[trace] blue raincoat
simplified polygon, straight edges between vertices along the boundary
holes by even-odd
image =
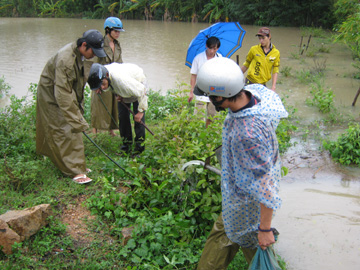
[[[229,239],[243,247],[255,249],[258,243],[256,232],[260,221],[260,203],[276,211],[281,205],[281,199],[278,194],[281,170],[278,146],[275,130],[281,118],[289,116],[278,95],[273,91],[259,84],[247,85],[244,90],[250,91],[259,102],[253,107],[236,112],[229,111],[224,123],[222,139],[222,175],[223,219],[226,233]]]

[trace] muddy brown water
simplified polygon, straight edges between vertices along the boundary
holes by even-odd
[[[360,241],[360,169],[334,165],[326,154],[317,153],[318,146],[308,141],[292,148],[283,158],[284,165],[290,169],[289,173],[281,182],[281,195],[283,199],[283,205],[274,218],[274,224],[281,234],[275,250],[287,261],[289,269],[303,270],[314,269],[359,269],[360,261],[360,249],[357,245]],[[75,41],[84,31],[94,28],[103,32],[103,20],[20,18],[0,18],[0,52],[1,56],[0,73],[12,87],[11,93],[20,97],[26,94],[29,83],[37,83],[41,72],[47,60],[67,43]],[[336,107],[358,119],[360,111],[360,99],[355,107],[350,107],[360,82],[349,77],[354,70],[350,53],[344,46],[328,43],[323,45],[330,52],[318,54],[318,58],[301,57],[297,59],[302,31],[298,28],[272,27],[272,42],[281,51],[281,69],[286,67],[290,69],[293,76],[287,78],[280,74],[277,87],[278,94],[289,96],[287,102],[298,109],[297,115],[302,123],[311,123],[320,118],[316,108],[305,106],[305,99],[309,97],[310,86],[295,79],[296,73],[305,70],[311,70],[324,63],[326,67],[326,87],[334,92]],[[190,42],[200,30],[209,26],[203,23],[196,24],[173,22],[161,22],[131,21],[123,20],[125,32],[120,35],[124,61],[136,64],[143,68],[148,78],[150,88],[165,94],[168,89],[176,88],[181,83],[189,83],[190,69],[185,66],[186,51]],[[232,60],[238,55],[242,64],[250,47],[258,43],[256,36],[257,26],[242,25],[247,32],[241,49],[233,55]],[[311,39],[308,51],[315,50],[315,39]],[[8,100],[1,99],[0,107],[4,106]],[[304,42],[308,42],[308,36],[304,36]],[[189,89],[184,84],[181,89]],[[341,132],[335,129],[334,133]]]

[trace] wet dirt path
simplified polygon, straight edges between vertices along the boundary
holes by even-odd
[[[275,246],[276,251],[287,263],[289,270],[303,270],[316,269],[337,270],[341,269],[354,270],[359,269],[360,261],[360,170],[356,168],[346,168],[333,164],[327,153],[323,154],[313,150],[299,153],[291,153],[283,157],[283,165],[289,168],[289,174],[282,179],[280,194],[283,200],[283,204],[273,220],[273,226],[277,228],[281,234],[278,242]]]

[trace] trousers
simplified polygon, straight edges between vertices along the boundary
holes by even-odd
[[[122,137],[124,146],[130,148],[132,147],[133,141],[132,128],[130,118],[130,113],[128,109],[123,105],[120,101],[118,104],[119,122],[119,126],[120,136]],[[141,124],[136,121],[134,126],[135,136],[135,150],[140,152],[144,151],[144,146],[142,145],[145,139],[145,127]],[[132,104],[132,109],[135,115],[138,113],[138,105],[140,104],[136,101],[132,103],[126,103],[124,104],[130,109]],[[145,123],[145,112],[141,122]]]
[[[225,270],[231,262],[240,248],[242,251],[246,260],[249,264],[256,253],[257,249],[244,248],[233,242],[227,237],[225,231],[222,216],[222,214],[220,214],[212,229],[206,242],[197,268],[199,270]]]

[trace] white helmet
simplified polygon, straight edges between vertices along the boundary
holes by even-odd
[[[232,97],[239,93],[243,88],[245,84],[244,76],[239,66],[232,60],[228,58],[224,57],[216,57],[204,63],[200,69],[197,75],[196,85],[194,89],[194,95],[218,96],[228,98]]]

